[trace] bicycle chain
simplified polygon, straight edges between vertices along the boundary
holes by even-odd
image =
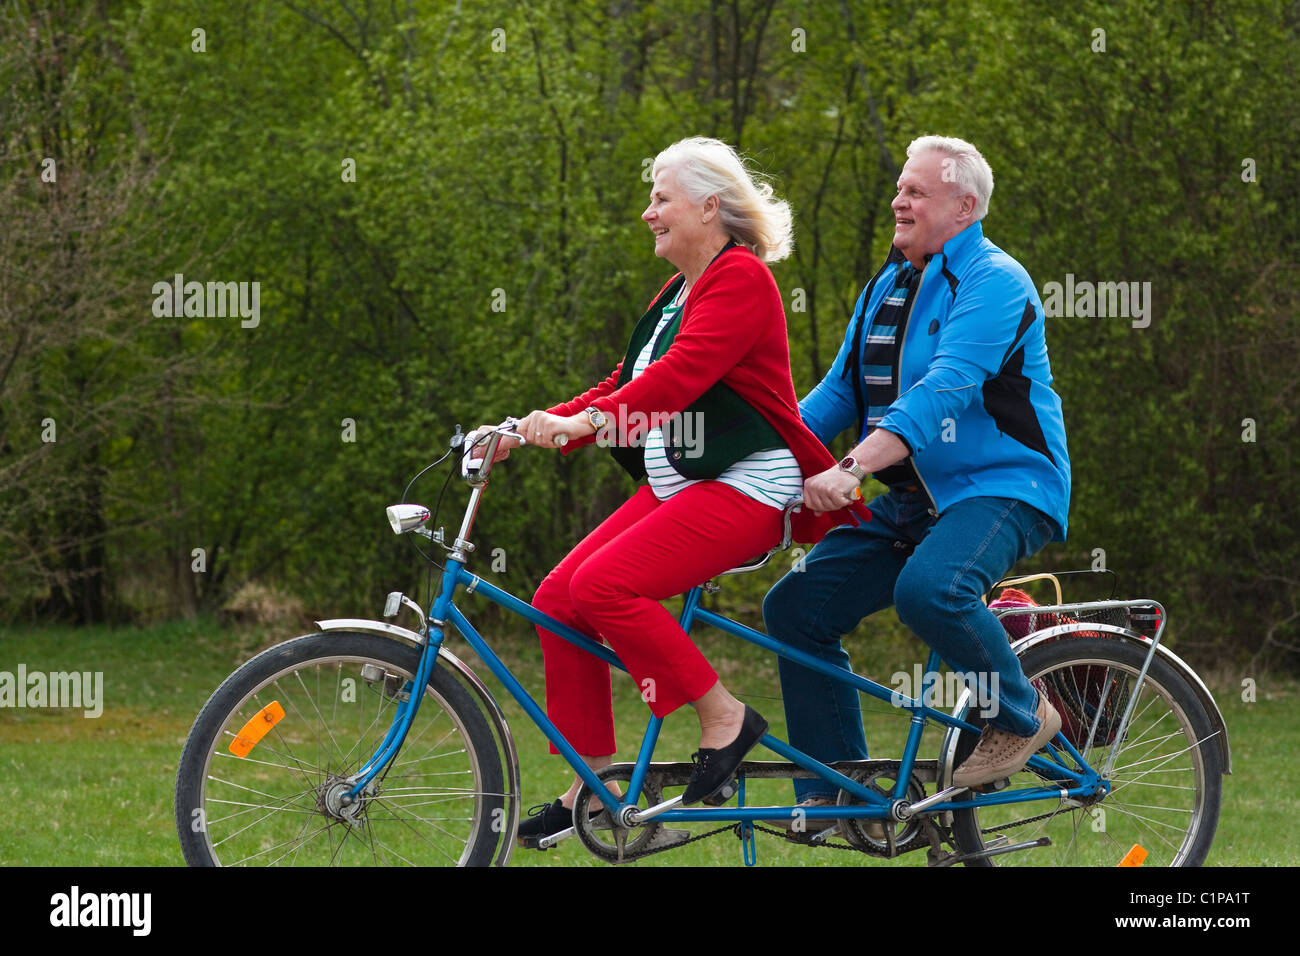
[[[634,859],[639,859],[670,850],[674,850],[692,843],[703,840],[730,830],[741,838],[740,828],[744,825],[737,823],[724,826],[689,838],[679,843],[650,850],[637,855]],[[987,834],[1033,823],[1044,819],[1048,819],[1058,814],[1060,810],[988,828],[981,828],[981,834]],[[855,852],[871,855],[868,851],[846,844],[819,841],[798,844],[805,846]],[[786,833],[754,822],[753,829],[786,840]]]
[[[819,841],[798,844],[798,845],[839,850],[845,850],[863,853],[868,852],[848,844],[832,843],[828,841]],[[757,824],[753,824],[755,829],[781,838],[786,840],[786,832],[774,829]]]
[[[640,852],[628,858],[626,862],[631,862],[707,839],[728,831],[734,832],[738,838],[743,839],[742,828],[744,824],[739,822],[725,825],[698,835],[692,836],[680,842]],[[879,855],[846,843],[834,843],[827,841],[799,843],[798,845],[862,853],[869,856]],[[750,823],[753,829],[788,841],[786,831],[778,830],[756,823]]]
[[[1043,814],[1010,822],[1010,823],[980,829],[981,834],[992,833],[1052,818],[1060,813],[1067,808],[1059,806],[1055,809]],[[1044,777],[1039,776],[1046,783],[1051,783]]]
[[[700,841],[727,831],[736,829],[738,825],[727,825],[708,832],[691,837],[681,842],[644,851],[628,859],[634,861],[659,853],[681,848],[692,843]]]
[[[1036,816],[1010,822],[1006,824],[980,829],[981,834],[992,833],[1003,830],[1022,826],[1042,820],[1051,818],[1062,811],[1059,809],[1054,811]]]
[[[692,843],[697,842],[728,831],[736,833],[737,837],[741,838],[740,829],[744,824],[738,823],[726,825],[699,835],[693,836],[681,842],[643,852],[630,859],[629,862],[647,857],[655,854],[678,849]],[[827,842],[811,843],[801,845],[821,847],[840,850],[847,850],[855,852],[865,852],[847,844],[835,844]],[[785,832],[777,830],[757,824],[751,824],[755,830],[767,833],[785,839]]]
[[[692,843],[701,841],[728,831],[734,832],[738,838],[743,838],[739,830],[744,824],[738,823],[723,826],[689,838],[681,842],[642,852],[629,859],[630,862],[660,853],[681,848]],[[1061,810],[1011,822],[1007,824],[980,829],[982,835],[1033,823],[1057,815]],[[823,841],[798,844],[804,846],[862,853],[868,855],[875,855],[852,845]],[[786,840],[786,833],[754,822],[753,829]]]

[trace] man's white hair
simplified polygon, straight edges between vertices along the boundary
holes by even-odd
[[[993,174],[990,166],[975,146],[959,138],[926,135],[912,141],[906,152],[908,158],[927,151],[941,152],[952,160],[951,164],[944,163],[943,180],[953,182],[965,193],[973,194],[976,198],[974,221],[982,220],[987,214],[990,199],[994,186]]]

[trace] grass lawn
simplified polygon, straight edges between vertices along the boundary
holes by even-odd
[[[209,620],[130,630],[109,629],[0,631],[0,670],[103,672],[103,714],[89,720],[78,710],[0,708],[0,797],[9,809],[0,833],[0,865],[179,865],[182,861],[172,818],[176,763],[193,718],[219,681],[256,651],[283,637],[225,631]],[[1225,778],[1222,816],[1208,865],[1297,865],[1300,859],[1295,820],[1300,816],[1300,769],[1292,756],[1300,748],[1299,683],[1255,674],[1257,700],[1242,702],[1240,677],[1226,676],[1211,684],[1230,731],[1234,773]],[[734,692],[765,714],[778,735],[785,736],[774,657],[724,635],[705,631],[698,635],[702,649]],[[549,801],[567,786],[567,771],[559,758],[547,755],[545,739],[480,666],[475,668],[488,682],[506,712],[520,752],[526,806]],[[806,849],[760,833],[757,858],[760,865],[924,865],[924,853],[912,853],[893,864],[853,853]],[[726,834],[645,860],[639,865],[740,865],[741,849],[733,835]],[[616,711],[622,759],[633,759],[647,713],[628,677],[615,674]],[[892,707],[864,697],[872,756],[898,756],[907,724]],[[499,642],[498,649],[537,699],[543,699],[540,652],[533,638],[523,635]],[[667,719],[657,754],[660,760],[687,760],[698,739],[693,713],[685,710]],[[859,669],[887,683],[888,675],[911,666],[893,645],[873,654],[859,635],[850,646]],[[574,840],[546,853],[517,851],[513,865],[601,866]],[[752,785],[750,802],[787,803],[788,783],[766,780]],[[455,637],[450,648],[473,665],[473,654]],[[937,754],[938,734],[922,744],[921,757]]]

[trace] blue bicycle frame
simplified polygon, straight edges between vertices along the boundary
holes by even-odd
[[[978,734],[980,728],[923,704],[938,677],[938,653],[930,651],[920,696],[913,699],[853,673],[831,665],[700,606],[701,585],[686,593],[679,623],[688,635],[695,622],[711,625],[866,694],[911,712],[909,731],[891,800],[768,733],[759,741],[771,751],[862,801],[861,805],[798,808],[808,819],[889,818],[893,803],[905,800],[926,720]],[[511,612],[589,652],[614,667],[627,671],[612,650],[466,570],[462,561],[452,557],[446,562],[440,591],[431,608],[423,653],[415,677],[405,689],[425,686],[449,625],[459,632],[594,794],[605,789],[596,775],[453,602],[458,587],[482,595]],[[1039,800],[1091,796],[1107,786],[1067,739],[1058,734],[1046,756],[1034,755],[1027,765],[1060,785],[976,795],[966,800],[948,800],[927,806],[927,812],[941,812]],[[356,797],[396,754],[424,695],[412,692],[398,709],[392,725],[372,758],[358,771],[349,794]],[[660,811],[653,819],[664,821],[752,821],[789,819],[795,807],[744,807],[742,788],[740,806],[679,808]],[[638,803],[663,719],[651,714],[623,801],[610,812],[616,815]]]

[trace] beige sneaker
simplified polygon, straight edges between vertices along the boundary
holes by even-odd
[[[1062,724],[1060,716],[1040,692],[1036,714],[1041,724],[1038,733],[1031,737],[1023,737],[986,725],[975,749],[953,774],[953,786],[974,787],[1007,777],[1023,768],[1031,756],[1039,750],[1060,731]]]
[[[841,821],[834,819],[813,818],[801,820],[801,830],[795,830],[793,820],[787,825],[786,839],[799,843],[808,843],[815,836],[839,825]],[[875,819],[861,820],[867,835],[872,839],[884,844],[885,836],[883,821]],[[825,807],[838,805],[835,799],[814,797],[801,802],[798,807]]]

